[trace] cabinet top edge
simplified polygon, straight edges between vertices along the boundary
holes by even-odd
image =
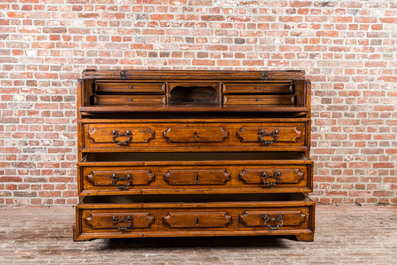
[[[301,80],[305,79],[305,71],[301,70],[266,71],[260,71],[214,70],[103,70],[87,69],[82,72],[83,79],[119,79],[123,80],[136,79],[166,79],[197,80],[278,80],[282,79]]]

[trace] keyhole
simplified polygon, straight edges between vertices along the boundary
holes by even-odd
[[[196,175],[196,182],[199,182],[199,175]]]
[[[199,225],[199,218],[196,218],[196,225]]]

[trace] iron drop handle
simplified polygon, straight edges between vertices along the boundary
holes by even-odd
[[[127,129],[126,133],[119,133],[118,131],[114,130],[113,132],[112,130],[113,137],[113,141],[119,145],[123,145],[121,146],[127,145],[132,139],[132,132],[128,130]],[[128,137],[128,139],[124,141],[118,141],[116,138],[118,137]]]
[[[118,174],[112,174],[112,179],[113,177],[112,184],[120,190],[126,190],[128,186],[131,186],[132,184],[132,176],[131,174],[127,174],[125,178],[121,178],[116,175]],[[119,181],[128,181],[128,184],[122,185],[118,185],[117,182]]]
[[[277,129],[271,132],[272,133],[266,133],[262,128],[258,133],[258,141],[264,144],[272,144],[278,140],[278,135],[279,131]],[[273,138],[273,140],[264,140],[262,137],[264,136],[272,136]]]
[[[119,232],[123,232],[131,228],[132,228],[133,225],[132,216],[128,215],[130,216],[126,216],[126,218],[122,219],[120,219],[116,216],[112,216],[113,224],[113,228],[116,228]],[[129,225],[123,226],[119,226],[117,225],[121,223],[126,223]]]
[[[281,173],[277,171],[277,172],[274,173],[274,175],[267,175],[267,173],[266,172],[262,172],[261,175],[261,183],[262,183],[268,187],[275,187],[280,181],[280,177]],[[266,179],[270,179],[272,178],[276,180],[274,182],[270,182],[266,181]]]
[[[270,230],[279,230],[279,227],[282,227],[283,225],[282,215],[281,214],[276,217],[278,218],[271,218],[267,215],[264,215],[263,217],[265,226],[270,228]],[[269,221],[272,224],[268,224]],[[277,225],[275,224],[278,223]]]

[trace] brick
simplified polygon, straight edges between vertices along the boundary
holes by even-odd
[[[201,20],[206,21],[224,21],[225,19],[226,18],[222,15],[202,15],[201,18]]]
[[[154,14],[149,17],[153,20],[170,20],[174,19],[174,15],[172,14]]]
[[[374,163],[373,166],[373,168],[395,168],[395,163]]]

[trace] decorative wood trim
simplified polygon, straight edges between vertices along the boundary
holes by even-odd
[[[305,222],[309,222],[306,217],[306,215],[299,210],[288,210],[278,209],[276,210],[266,210],[244,211],[244,213],[238,217],[241,224],[246,227],[267,227],[264,221],[264,216],[275,217],[282,216],[283,220],[283,226],[289,226],[298,227]]]
[[[213,182],[209,181],[207,176],[206,180],[202,181],[202,176],[200,179],[200,173],[205,172],[208,174],[213,173],[211,174],[215,174],[215,172],[219,173],[220,169],[173,169],[169,169],[163,176],[164,181],[168,183],[168,185],[224,185],[229,181],[231,180],[231,174],[229,174],[226,170],[226,168],[222,173],[225,178],[223,179],[216,178],[215,176],[210,176],[213,178],[209,178]],[[173,170],[175,171],[179,171],[179,175],[180,174],[182,173],[182,177],[186,178],[178,182],[177,180],[169,178],[173,175]],[[189,182],[189,176],[192,176],[192,174],[196,176],[194,180]],[[218,182],[216,181],[214,180],[218,180]]]
[[[297,128],[299,127],[293,125],[289,126],[283,126],[271,125],[270,128],[274,128],[269,132],[264,131],[267,128],[261,128],[258,124],[258,127],[241,127],[241,129],[236,132],[237,137],[239,138],[241,143],[248,142],[259,142],[257,143],[265,142],[264,144],[267,145],[265,141],[263,141],[262,136],[266,136],[273,137],[272,141],[268,141],[271,143],[285,142],[294,143],[298,142],[298,140],[302,138],[302,131]],[[291,130],[296,134],[296,138],[288,139],[288,141],[283,140],[282,138],[288,136],[290,138],[291,134],[283,130],[293,129]],[[244,137],[245,132],[248,135]],[[249,137],[249,140],[245,139]],[[305,126],[307,125],[302,125]]]
[[[95,127],[90,130],[87,131],[87,135],[89,140],[93,143],[117,143],[115,137],[118,137],[119,132],[117,126],[116,126],[115,130],[106,127],[104,128],[95,128]],[[148,143],[153,139],[155,139],[155,131],[154,131],[149,127],[147,127],[146,130],[149,135],[144,141],[140,141],[134,140],[134,133],[136,139],[136,135],[144,132],[140,131],[137,132],[133,129],[127,129],[124,133],[120,133],[120,136],[125,136],[130,138],[126,143],[121,145],[126,146],[127,146],[134,143]],[[110,132],[110,133],[107,140],[100,139],[103,141],[96,141],[94,135],[95,133],[101,134],[101,130],[106,130]],[[145,129],[143,128],[137,128],[140,129]]]
[[[189,127],[183,128],[185,127],[180,127],[174,128],[168,127],[162,134],[163,138],[165,139],[167,143],[223,143],[229,136],[229,132],[224,129],[223,127],[221,128],[205,127],[199,128]],[[176,135],[176,139],[172,139],[173,137],[168,135],[169,133],[173,131],[173,130],[176,132],[180,131],[184,131],[184,134],[189,129],[189,133],[194,131],[191,140],[180,140],[178,139],[178,135]],[[219,131],[225,135],[221,138],[213,139],[206,139],[200,140],[200,135],[203,131],[204,132],[209,130],[214,130],[214,133]],[[182,135],[182,139],[187,137],[186,133],[185,135]]]
[[[121,79],[121,76],[125,76],[125,79],[146,80],[144,79],[161,80],[167,79],[174,80],[265,80],[296,79],[304,79],[304,71],[295,70],[281,71],[240,71],[218,70],[126,70],[92,71],[86,70],[83,74],[83,79]],[[122,71],[124,75],[120,75]]]
[[[115,212],[111,211],[109,212],[94,212],[89,215],[85,220],[85,225],[93,230],[110,229],[112,230],[115,229],[114,225],[114,216],[121,220],[130,217],[132,226],[128,229],[146,228],[150,228],[155,221],[155,217],[150,214],[152,213],[144,212]]]
[[[232,217],[225,212],[196,212],[193,211],[189,212],[170,212],[167,216],[163,217],[163,223],[170,228],[178,229],[181,228],[196,228],[194,229],[203,228],[225,228],[232,222]]]

